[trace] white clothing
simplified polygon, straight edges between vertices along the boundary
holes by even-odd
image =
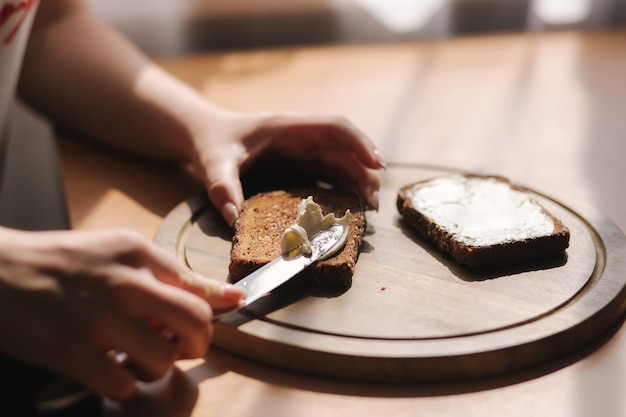
[[[25,49],[34,17],[38,4],[38,0],[0,0],[0,142],[6,130],[7,120],[9,111],[15,98],[16,87]]]

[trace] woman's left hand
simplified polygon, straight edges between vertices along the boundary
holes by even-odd
[[[206,184],[210,200],[220,211],[225,220],[232,225],[236,219],[244,199],[239,175],[263,158],[268,157],[290,167],[296,167],[301,172],[320,173],[326,178],[331,178],[337,186],[358,193],[365,201],[370,209],[378,209],[378,192],[380,185],[380,177],[377,171],[385,166],[373,142],[345,118],[333,116],[318,116],[289,113],[263,113],[243,114],[218,110],[219,117],[213,119],[204,132],[195,132],[194,139],[195,151],[191,171]]]

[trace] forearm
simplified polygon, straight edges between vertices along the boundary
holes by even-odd
[[[305,170],[322,173],[324,178],[334,178],[340,187],[359,192],[373,209],[377,207],[380,178],[376,171],[384,166],[373,142],[346,119],[334,116],[311,116],[281,112],[233,113],[214,106],[189,87],[157,67],[136,49],[93,16],[81,0],[50,0],[41,2],[25,61],[19,91],[24,99],[56,122],[106,144],[147,156],[178,161],[185,164],[195,176],[205,184],[210,199],[230,225],[234,222],[243,201],[240,173],[269,156],[265,161],[287,159],[292,161],[297,171]]]
[[[116,33],[96,19],[80,2],[72,0],[56,0],[68,4],[63,13],[50,13],[47,9],[52,2],[42,2],[26,56],[19,91],[25,100],[58,124],[76,131],[80,134],[118,148],[152,157],[181,160],[188,160],[192,151],[191,142],[195,120],[210,123],[210,116],[219,112],[194,91],[154,65],[145,56]]]

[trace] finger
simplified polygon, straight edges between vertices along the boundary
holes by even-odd
[[[378,192],[380,187],[380,176],[377,171],[365,168],[359,162],[354,155],[343,156],[335,152],[329,152],[321,157],[330,172],[334,173],[337,182],[340,187],[351,190],[357,193],[366,201],[368,208],[376,210],[379,204]]]
[[[210,304],[212,309],[224,309],[239,306],[245,296],[245,290],[229,283],[205,277],[195,273],[185,267],[183,271],[178,271],[171,274],[169,279],[164,280],[159,277],[160,280],[171,285],[181,288],[198,296]]]
[[[303,158],[299,160],[294,159],[286,160],[284,156],[273,156],[263,161],[266,166],[279,166],[286,172],[291,172],[306,178],[312,174],[317,175],[316,179],[325,181],[344,189],[352,191],[361,196],[369,209],[377,210],[379,203],[379,193],[381,178],[378,171],[364,167],[353,154],[344,153],[331,148],[312,150]]]
[[[212,309],[217,310],[225,309],[238,306],[240,305],[245,296],[245,290],[226,282],[219,281],[201,276],[197,274],[192,274],[192,278],[187,281],[187,290],[199,296],[208,302]]]
[[[156,302],[151,316],[175,334],[180,359],[185,359],[201,357],[207,353],[212,336],[212,311],[208,304],[193,294],[171,286],[160,285],[162,296],[168,302],[162,303]]]
[[[330,134],[334,140],[342,146],[351,150],[356,156],[359,161],[369,168],[376,169],[386,168],[386,164],[383,159],[378,149],[371,139],[363,132],[346,119],[340,119],[337,123],[332,126],[330,130]]]
[[[232,177],[230,178],[223,178],[210,182],[207,188],[209,199],[220,212],[223,218],[229,226],[233,226],[239,214],[239,211],[243,203],[243,193],[241,184],[238,177]]]
[[[125,400],[131,397],[136,390],[136,377],[128,370],[108,356],[103,352],[94,355],[90,358],[85,366],[81,366],[77,371],[75,375],[69,375],[84,383],[91,391],[101,396],[117,401]]]
[[[158,331],[149,327],[144,320],[119,315],[109,327],[110,332],[104,335],[114,352],[124,352],[129,358],[127,367],[137,378],[146,381],[156,380],[167,372],[179,357],[176,345]],[[115,360],[113,354],[110,359]]]
[[[200,297],[209,303],[213,309],[223,309],[238,306],[245,295],[245,291],[228,283],[212,279],[207,278],[195,273],[185,266],[181,264],[178,260],[157,246],[152,246],[148,258],[150,261],[146,266],[151,270],[156,278],[162,282],[175,286],[190,292]]]
[[[350,153],[354,153],[359,161],[368,168],[375,169],[385,168],[385,163],[373,141],[363,132],[357,128],[346,118],[333,116],[314,116],[289,114],[277,117],[271,123],[275,129],[282,130],[282,134],[274,136],[274,148],[292,148],[294,143],[293,138],[298,137],[305,138],[319,148],[326,148],[331,147],[336,151]]]
[[[155,321],[165,327],[176,336],[176,342],[180,358],[191,358],[203,356],[207,351],[212,334],[212,311],[207,303],[195,295],[182,289],[153,280],[146,280],[136,287],[126,291],[120,296],[126,298],[121,302],[132,317],[142,318],[144,325],[146,320]],[[159,355],[167,356],[167,351],[155,352],[158,361]],[[130,339],[136,340],[136,344],[147,343],[147,339]],[[152,330],[148,329],[162,340],[166,339]],[[138,337],[149,337],[142,333]],[[127,351],[129,355],[135,352]]]
[[[239,168],[234,158],[227,156],[221,158],[214,158],[207,170],[206,178],[207,190],[209,198],[213,204],[220,212],[225,221],[232,227],[237,217],[244,200],[242,186],[239,177]]]

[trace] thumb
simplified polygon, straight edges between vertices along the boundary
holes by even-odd
[[[213,204],[220,212],[225,221],[232,227],[237,218],[244,199],[242,187],[239,177],[239,171],[238,167],[226,161],[215,161],[212,168],[207,174],[207,191],[210,200]]]
[[[245,297],[245,291],[241,288],[235,286],[229,283],[219,281],[194,274],[194,278],[188,284],[187,290],[199,296],[208,302],[213,310],[220,310],[227,309],[238,306]]]

